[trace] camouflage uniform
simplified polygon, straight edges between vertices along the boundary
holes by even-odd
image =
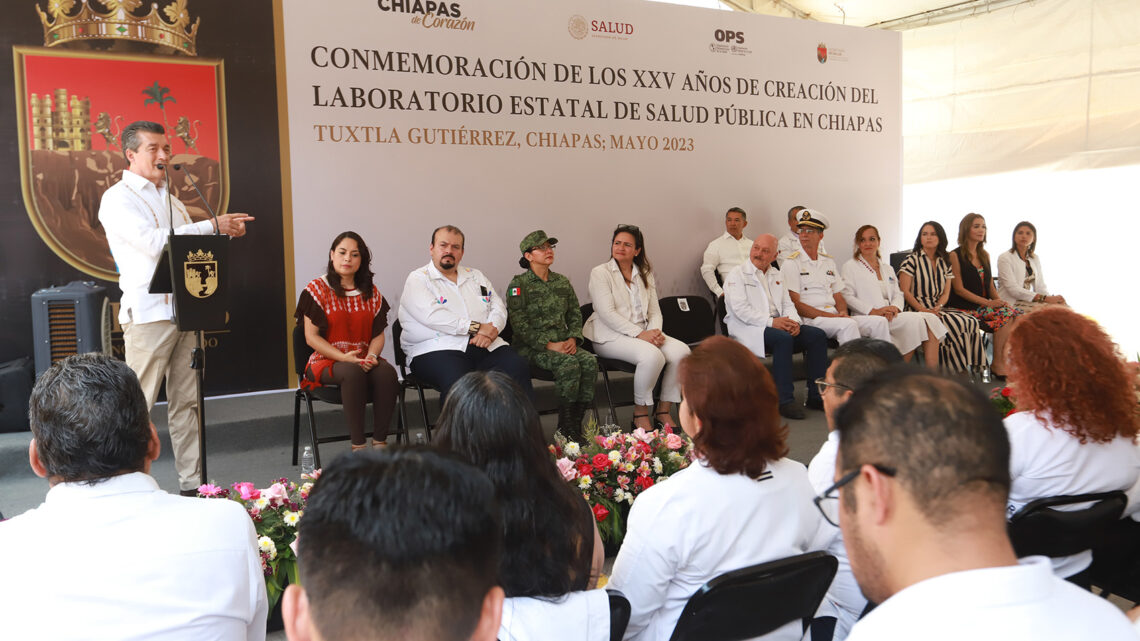
[[[583,341],[581,313],[577,297],[567,277],[550,271],[548,281],[544,281],[529,270],[513,278],[507,289],[508,316],[513,330],[513,345],[517,351],[535,365],[552,372],[555,378],[555,389],[561,404],[588,403],[593,400],[598,369],[596,356],[581,348],[573,355],[547,350],[546,343],[575,338],[580,345]]]

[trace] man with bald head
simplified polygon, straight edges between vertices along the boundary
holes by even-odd
[[[807,406],[822,411],[823,405],[818,389],[811,381],[824,377],[827,367],[827,338],[823,330],[803,324],[790,297],[782,273],[772,263],[777,254],[778,240],[770,234],[763,234],[754,241],[748,261],[731,270],[724,281],[728,333],[762,359],[770,351],[773,358],[772,374],[778,390],[780,414],[786,418],[804,419],[804,410],[795,403],[792,370],[792,356],[795,351],[804,351],[808,375]]]

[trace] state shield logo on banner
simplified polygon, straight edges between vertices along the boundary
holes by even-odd
[[[119,138],[123,126],[141,119],[163,124],[172,155],[171,164],[180,164],[183,170],[170,172],[171,192],[184,203],[192,219],[199,221],[210,217],[206,205],[191,185],[191,174],[211,207],[221,214],[228,206],[228,161],[222,60],[214,59],[107,53],[13,46],[22,186],[26,208],[39,237],[62,259],[77,269],[100,279],[118,281],[118,273],[97,215],[102,194],[120,179],[127,164]]]

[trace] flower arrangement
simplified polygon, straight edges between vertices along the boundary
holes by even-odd
[[[996,387],[992,390],[989,398],[991,403],[995,408],[1004,418],[1017,411],[1016,400],[1012,388],[1006,386],[1002,387]]]
[[[303,514],[305,505],[313,484],[320,477],[320,469],[310,475],[302,474],[303,483],[298,485],[285,478],[275,479],[268,488],[258,489],[250,482],[238,482],[227,488],[211,484],[203,484],[198,489],[198,497],[234,500],[242,505],[254,523],[270,609],[274,608],[288,583],[298,583],[297,558],[293,547],[297,534],[297,525]]]
[[[614,546],[620,545],[625,533],[625,522],[631,505],[640,493],[688,466],[693,458],[691,440],[675,433],[668,426],[661,430],[646,431],[640,427],[631,433],[621,433],[616,426],[602,426],[588,425],[581,443],[558,438],[550,448],[556,459],[556,464],[564,479],[581,492],[590,505],[598,524],[599,533],[605,542]]]

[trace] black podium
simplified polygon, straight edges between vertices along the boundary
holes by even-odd
[[[200,472],[201,484],[207,483],[206,445],[204,401],[205,360],[202,331],[219,330],[225,327],[228,310],[228,257],[229,237],[224,235],[175,235],[171,234],[155,270],[149,288],[151,294],[172,294],[176,326],[181,331],[193,331],[196,335],[196,344],[189,366],[197,372]]]

